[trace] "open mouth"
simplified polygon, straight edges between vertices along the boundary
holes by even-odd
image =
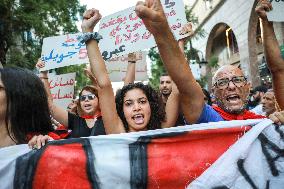
[[[132,118],[136,124],[143,124],[144,122],[144,115],[140,114],[137,114],[132,117]]]
[[[233,95],[228,95],[226,98],[227,101],[231,103],[239,102],[240,98],[240,96],[235,94]]]
[[[92,105],[90,104],[85,104],[84,107],[85,110],[89,110],[92,109]]]

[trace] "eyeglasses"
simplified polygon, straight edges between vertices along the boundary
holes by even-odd
[[[232,81],[235,86],[239,88],[240,87],[242,87],[246,85],[247,83],[247,78],[243,76],[234,76],[236,77],[232,77],[231,81],[229,78],[225,78],[217,80],[217,82],[213,85],[220,89],[226,89],[228,87],[230,82]]]
[[[90,95],[84,95],[80,96],[80,101],[85,101],[86,99],[91,100],[95,99],[96,97],[96,95],[92,94],[88,94]]]

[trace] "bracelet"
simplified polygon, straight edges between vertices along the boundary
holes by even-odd
[[[88,33],[84,33],[78,36],[77,39],[80,43],[85,43],[90,40],[93,39],[97,41],[98,44],[99,42],[102,38],[102,36],[97,32],[92,32],[94,33],[90,32],[86,32]]]
[[[129,63],[136,63],[136,61],[132,61],[128,60]]]
[[[48,79],[48,77],[40,77],[40,79]]]

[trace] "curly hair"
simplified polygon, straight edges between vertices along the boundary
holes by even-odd
[[[125,128],[127,132],[129,131],[129,127],[124,114],[123,110],[124,98],[127,92],[133,89],[141,89],[144,93],[148,99],[150,105],[151,111],[151,116],[148,124],[147,125],[147,130],[152,130],[161,128],[161,124],[163,120],[164,121],[166,116],[165,111],[164,105],[161,98],[157,91],[155,91],[152,87],[148,85],[144,85],[143,83],[139,82],[137,83],[132,83],[125,86],[121,89],[117,91],[115,100],[116,102],[117,112],[120,118],[123,122]]]
[[[47,134],[49,132],[53,130],[50,118],[50,113],[48,104],[47,95],[45,91],[44,86],[40,79],[34,74],[30,71],[20,68],[4,68],[0,70],[0,76],[3,83],[5,92],[7,99],[6,113],[5,120],[6,124],[6,128],[11,139],[18,144],[27,143],[27,135],[33,133]]]

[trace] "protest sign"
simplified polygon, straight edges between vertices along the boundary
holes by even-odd
[[[135,13],[135,7],[132,7],[103,18],[100,22],[99,33],[103,38],[99,44],[100,50],[105,61],[106,60],[133,52],[137,52],[144,49],[154,47],[155,43],[153,36],[145,27],[143,22]],[[82,33],[78,33],[76,34],[71,34],[44,38],[43,42],[41,58],[45,61],[46,66],[40,70],[42,71],[71,65],[87,63],[89,62],[87,55],[86,46],[78,41],[76,37]],[[177,40],[188,36],[189,34],[180,35],[179,33],[183,25],[187,24],[183,0],[162,0],[165,13],[169,24]]]
[[[43,42],[41,59],[42,58],[45,62],[45,67],[39,70],[42,70],[40,71],[48,70],[61,67],[73,65],[87,63],[89,62],[87,55],[86,45],[81,43],[77,40],[77,36],[81,34],[82,33],[78,33],[76,34],[70,34],[59,36],[44,38]]]
[[[27,145],[18,145],[0,149],[0,178],[1,188],[50,188],[57,189],[66,187],[71,188],[97,188],[106,189],[111,188],[122,189],[151,188],[176,189],[197,189],[220,188],[240,189],[269,188],[281,188],[284,179],[283,142],[283,127],[276,127],[271,125],[272,121],[265,118],[265,120],[226,121],[213,123],[200,124],[139,132],[55,141],[50,142],[40,150],[30,150]],[[242,125],[251,125],[253,128]]]
[[[126,75],[127,68],[128,64],[128,57],[127,55],[123,55],[125,56],[117,57],[113,58],[106,61],[106,65],[109,76],[111,81],[114,82],[119,82],[123,81]],[[136,55],[137,60],[135,64],[135,80],[138,81],[144,81],[148,79],[147,74],[147,69],[146,60],[147,52],[143,51],[145,52],[139,52],[135,53]]]
[[[270,1],[272,4],[273,9],[269,12],[267,13],[268,19],[269,21],[280,22],[284,22],[284,1],[282,0],[270,0]]]
[[[69,103],[71,103],[74,94],[75,80],[76,73],[67,73],[69,74],[55,75],[50,75],[49,78],[49,85],[52,97],[55,104],[65,109],[66,109]]]
[[[136,15],[135,11],[135,7],[132,7],[108,16],[103,18],[100,23],[99,32],[103,37],[99,44],[102,55],[105,60],[109,60],[113,57],[122,55],[153,47],[155,46],[155,42],[153,36],[146,28],[142,20]],[[185,13],[184,5],[182,0],[161,0],[162,4],[170,27],[176,38],[178,40],[187,36],[189,34],[181,35],[179,33],[183,25],[187,24]]]

